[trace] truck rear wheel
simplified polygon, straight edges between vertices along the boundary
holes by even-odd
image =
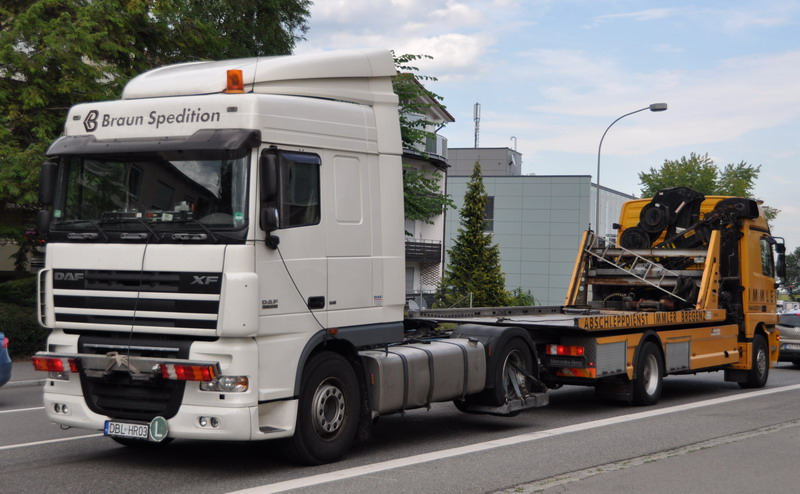
[[[660,349],[658,345],[651,341],[647,341],[641,348],[637,359],[633,384],[633,389],[632,402],[634,405],[645,406],[656,404],[659,400],[663,384],[664,367]]]
[[[330,352],[323,352],[313,357],[306,365],[303,374],[295,434],[289,441],[289,453],[296,462],[311,465],[317,465],[338,460],[350,449],[358,430],[359,410],[359,388],[357,379],[353,368],[345,358],[338,354]]]
[[[739,383],[740,387],[745,388],[761,388],[765,386],[768,380],[769,368],[769,362],[768,345],[764,336],[760,334],[756,334],[753,339],[752,346],[752,354],[751,369],[747,372],[747,381]]]
[[[487,404],[501,406],[509,400],[520,398],[518,392],[525,394],[530,384],[524,373],[532,374],[533,362],[530,350],[525,342],[518,336],[507,341],[498,353],[499,359],[493,375],[494,388],[485,390],[483,397]]]

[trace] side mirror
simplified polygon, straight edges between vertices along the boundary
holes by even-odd
[[[51,161],[46,161],[41,166],[40,177],[39,200],[42,205],[49,206],[53,204],[55,193],[58,170],[58,163]]]
[[[278,158],[274,151],[267,149],[262,151],[259,162],[260,186],[261,202],[268,202],[272,201],[277,197],[278,189]]]
[[[260,226],[267,234],[266,245],[273,250],[277,249],[280,240],[278,236],[272,234],[279,226],[279,214],[277,208],[270,206],[266,207],[263,207],[260,212]]]
[[[781,281],[785,281],[786,277],[786,265],[785,254],[786,248],[781,237],[781,244],[774,240],[775,242],[774,247],[776,254],[776,273],[777,277],[781,279]]]
[[[41,209],[37,214],[37,231],[40,237],[45,237],[49,231],[49,229],[52,217],[52,212],[45,209]]]

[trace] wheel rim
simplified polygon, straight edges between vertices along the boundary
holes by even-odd
[[[506,399],[511,399],[518,398],[516,389],[524,385],[525,375],[520,370],[526,368],[525,360],[522,354],[519,350],[512,350],[507,356],[503,366],[503,383]]]
[[[766,353],[763,348],[759,348],[756,354],[756,363],[755,361],[757,371],[759,376],[763,376],[766,372],[767,368],[767,358]]]
[[[342,384],[337,380],[331,378],[322,382],[315,391],[312,401],[312,414],[314,427],[319,436],[325,438],[330,438],[338,434],[342,428],[346,414],[346,406],[344,394],[342,390]]]
[[[649,354],[646,358],[644,365],[642,376],[642,380],[644,384],[644,388],[647,395],[654,395],[658,387],[659,379],[659,372],[658,361],[655,355]]]

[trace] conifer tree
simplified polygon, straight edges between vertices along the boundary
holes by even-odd
[[[480,164],[476,163],[470,180],[468,184],[463,206],[460,212],[461,219],[457,237],[453,246],[448,252],[448,264],[438,291],[437,292],[436,307],[469,306],[471,293],[472,306],[496,307],[509,305],[508,294],[505,289],[505,276],[501,269],[499,246],[493,242],[491,235],[484,234],[485,224],[484,214],[488,200],[482,178]]]

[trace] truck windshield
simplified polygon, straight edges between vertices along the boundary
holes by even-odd
[[[193,230],[200,231],[245,231],[247,224],[246,204],[247,192],[248,150],[241,150],[230,156],[216,157],[207,153],[137,154],[128,154],[120,156],[67,156],[61,160],[59,187],[53,211],[52,231],[102,232],[107,239],[108,233],[137,231],[159,233]]]

